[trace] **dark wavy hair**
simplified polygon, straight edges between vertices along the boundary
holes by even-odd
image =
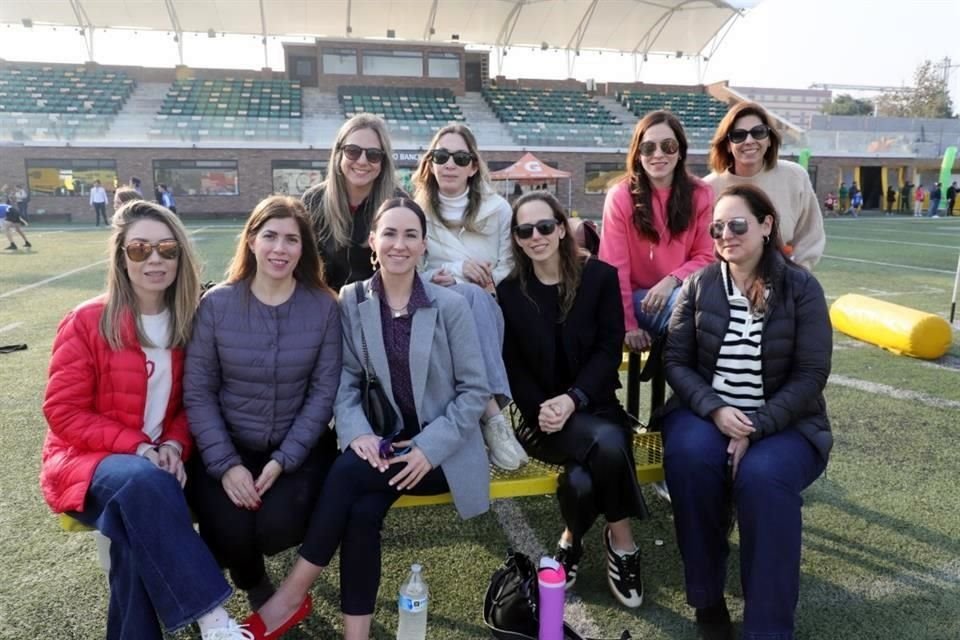
[[[546,191],[532,191],[516,199],[512,206],[511,230],[518,225],[518,212],[524,205],[536,201],[541,201],[548,205],[559,228],[565,229],[565,235],[560,240],[558,253],[560,261],[559,304],[560,308],[559,321],[563,321],[573,305],[581,280],[583,263],[590,255],[578,246],[572,232],[568,225],[568,217],[560,203],[554,195]],[[527,288],[528,281],[534,277],[533,262],[526,254],[518,243],[516,235],[511,233],[511,244],[514,261],[514,266],[509,277],[518,279],[523,294],[532,301]]]
[[[652,185],[642,166],[639,149],[645,133],[652,127],[659,124],[667,124],[672,130],[679,145],[679,157],[674,171],[671,192],[666,205],[666,223],[671,235],[676,236],[687,230],[693,218],[693,198],[695,186],[694,178],[687,171],[685,162],[687,157],[688,145],[684,129],[678,118],[669,112],[660,110],[649,113],[638,121],[633,134],[626,161],[626,174],[633,202],[632,222],[639,234],[657,245],[661,239],[653,224]]]
[[[776,256],[785,256],[786,252],[780,231],[779,216],[771,200],[763,190],[751,184],[746,183],[731,186],[722,191],[717,198],[716,203],[727,197],[738,197],[742,199],[759,224],[769,217],[771,218],[771,230],[764,242],[762,254],[755,271],[755,281],[748,291],[743,292],[755,313],[764,314],[768,303],[765,293],[768,286],[772,286],[774,277],[782,260]],[[802,269],[788,258],[785,263],[791,268]],[[722,257],[715,251],[718,260],[723,261]]]

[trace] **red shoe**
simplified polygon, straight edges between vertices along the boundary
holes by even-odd
[[[306,618],[310,613],[312,609],[312,597],[308,594],[304,599],[296,611],[283,623],[276,629],[267,633],[266,626],[258,612],[252,613],[243,623],[249,632],[254,635],[254,640],[277,640]]]

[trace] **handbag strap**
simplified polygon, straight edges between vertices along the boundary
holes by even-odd
[[[376,380],[376,376],[372,372],[370,364],[367,346],[361,320],[360,324],[361,342],[364,364],[364,370],[368,380]],[[365,291],[363,285],[363,281],[357,281],[355,284],[355,290],[357,299],[358,311],[359,313],[359,305],[366,300]]]

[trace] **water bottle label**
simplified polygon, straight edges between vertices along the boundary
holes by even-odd
[[[419,612],[426,610],[428,598],[427,597],[415,599],[401,595],[399,598],[399,608],[402,611]]]

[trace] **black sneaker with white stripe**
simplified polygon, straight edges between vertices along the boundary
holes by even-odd
[[[570,590],[576,582],[579,563],[583,554],[583,547],[582,542],[578,541],[571,545],[565,546],[558,544],[554,559],[562,565],[564,569],[566,577],[565,589]]]
[[[639,547],[633,553],[622,554],[613,549],[608,527],[604,527],[603,535],[607,558],[608,585],[615,598],[626,607],[633,608],[639,607],[643,601],[643,586],[641,574],[641,560]]]

